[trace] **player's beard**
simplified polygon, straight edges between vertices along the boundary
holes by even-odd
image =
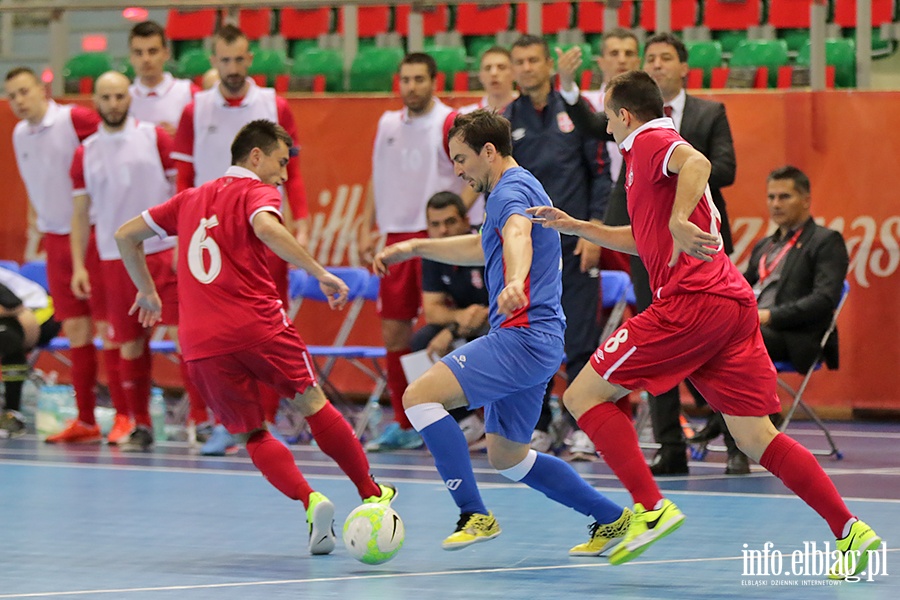
[[[230,75],[225,78],[221,79],[221,83],[228,93],[235,96],[241,92],[245,84],[246,78],[238,75]]]
[[[124,124],[128,117],[128,111],[126,110],[117,118],[110,118],[107,113],[101,112],[98,111],[105,125],[110,128],[118,128]]]

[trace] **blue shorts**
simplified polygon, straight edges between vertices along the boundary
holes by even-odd
[[[466,344],[442,359],[451,370],[460,384],[471,409],[484,407],[485,431],[519,443],[529,443],[541,411],[542,400],[549,382],[564,360],[564,343],[562,337],[526,328],[517,327],[495,330]]]

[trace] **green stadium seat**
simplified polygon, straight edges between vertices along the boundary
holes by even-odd
[[[789,51],[793,53],[799,53],[806,44],[809,43],[810,36],[809,29],[787,29],[778,31],[778,36],[786,42]]]
[[[713,34],[714,39],[720,43],[724,53],[730,54],[734,51],[738,44],[747,40],[747,32],[744,30],[727,30],[723,31],[714,31]]]
[[[397,47],[370,47],[366,48],[360,48],[351,66],[350,81],[350,91],[359,92],[391,92],[393,84],[393,79],[404,56],[404,49]]]
[[[332,49],[308,48],[301,54],[295,57],[291,70],[291,75],[296,78],[308,80],[319,75],[323,76],[325,80],[325,89],[330,92],[343,91],[343,59],[340,51]],[[308,88],[307,81],[299,82],[303,89]]]
[[[196,48],[184,52],[178,59],[177,68],[178,75],[184,78],[193,79],[197,77],[202,77],[211,67],[210,58],[206,51],[202,49]]]
[[[462,46],[434,46],[425,48],[425,52],[432,56],[435,60],[438,71],[445,73],[447,81],[452,81],[458,72],[464,72],[468,71],[468,62],[465,50]]]
[[[287,75],[290,69],[286,56],[280,51],[265,49],[259,49],[254,52],[252,62],[247,73],[252,77],[264,77],[267,86],[274,86],[277,78],[282,75]]]
[[[128,78],[133,80],[135,76],[135,72],[133,66],[128,58],[124,58],[116,61],[115,70],[124,74]]]
[[[772,88],[776,87],[778,68],[788,64],[788,54],[787,45],[784,40],[743,40],[735,49],[728,64],[732,69],[738,67],[766,67],[768,71],[768,85]]]
[[[86,52],[72,56],[64,65],[63,76],[65,83],[65,92],[70,93],[91,93],[93,81],[102,74],[114,69],[112,58],[106,52]]]
[[[849,88],[856,87],[856,46],[854,40],[850,39],[837,38],[825,40],[825,55],[826,65],[835,66],[835,87]],[[810,67],[811,44],[808,42],[800,51],[797,60],[797,65]]]
[[[496,40],[494,36],[476,36],[467,40],[468,56],[473,59],[476,64],[480,62],[481,57],[486,50],[496,45]]]
[[[703,87],[710,87],[711,75],[713,69],[722,66],[723,52],[721,44],[716,41],[686,41],[685,45],[688,51],[688,64],[690,68],[703,70]]]

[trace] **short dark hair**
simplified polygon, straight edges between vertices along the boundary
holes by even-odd
[[[239,131],[231,145],[232,165],[236,165],[248,157],[253,148],[259,148],[264,154],[269,155],[277,148],[279,142],[284,142],[290,150],[293,145],[293,139],[283,127],[271,121],[264,119],[259,119],[250,122]]]
[[[426,66],[430,79],[435,80],[437,73],[437,67],[435,59],[429,54],[421,52],[413,52],[415,53],[410,53],[405,56],[398,67],[398,71],[406,64],[423,64]]]
[[[601,55],[603,51],[605,43],[608,39],[633,39],[637,47],[639,47],[639,41],[635,33],[629,29],[621,27],[617,27],[603,34],[600,46]]]
[[[550,58],[551,56],[549,45],[547,41],[542,37],[537,36],[530,34],[522,34],[512,45],[512,49],[519,48],[523,48],[537,45],[541,46],[544,52],[545,58]]]
[[[807,175],[797,167],[790,165],[785,165],[772,170],[769,174],[766,182],[776,180],[789,180],[793,181],[795,190],[802,195],[809,195],[811,190],[810,181]]]
[[[449,191],[442,191],[436,193],[427,201],[426,210],[440,210],[451,206],[456,208],[461,218],[467,216],[467,210],[461,197],[456,193]]]
[[[215,32],[214,37],[215,41],[221,40],[227,44],[231,44],[240,39],[247,39],[245,34],[237,26],[230,24],[226,24],[221,27]]]
[[[163,46],[167,46],[167,39],[163,27],[155,21],[149,20],[137,24],[131,29],[128,38],[129,44],[136,37],[147,38],[155,36],[159,36]]]
[[[511,60],[511,53],[509,49],[503,46],[498,45],[494,45],[483,51],[479,60],[479,65],[488,54],[503,54],[506,58]]]
[[[448,138],[460,137],[462,141],[478,154],[487,142],[493,144],[502,157],[512,156],[512,147],[510,122],[504,117],[486,109],[480,109],[467,114],[459,114],[455,119],[453,125],[449,131]]]
[[[32,69],[24,66],[14,67],[14,68],[7,72],[5,79],[6,82],[18,76],[23,74],[27,74],[31,76],[36,82],[40,83],[40,79]]]
[[[670,45],[674,47],[681,63],[688,63],[688,51],[683,41],[670,32],[656,33],[645,40],[645,49],[649,47],[652,44],[660,43]]]
[[[621,109],[626,109],[642,122],[646,122],[664,116],[664,103],[660,89],[650,75],[643,71],[630,71],[616,76],[607,84],[610,108],[616,113]]]

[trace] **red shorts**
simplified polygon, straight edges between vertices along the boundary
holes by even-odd
[[[54,303],[54,315],[57,321],[61,321],[72,318],[90,316],[96,321],[104,321],[106,317],[106,297],[94,233],[92,229],[89,239],[85,259],[85,263],[89,274],[92,291],[90,299],[84,300],[77,298],[71,290],[71,281],[73,271],[70,238],[69,234],[59,234],[45,233],[42,238],[47,255],[47,274],[49,291]]]
[[[422,294],[422,274],[421,259],[417,258],[390,267],[390,273],[381,280],[377,305],[377,311],[380,317],[384,319],[411,321],[417,317],[421,308]],[[412,233],[388,233],[386,239],[386,246],[410,239],[427,237],[427,232],[416,232]]]
[[[591,364],[596,372],[607,381],[630,390],[644,389],[655,395],[669,390],[685,379],[689,379],[714,409],[725,414],[737,416],[763,416],[781,411],[776,391],[777,382],[775,369],[763,343],[756,306],[743,305],[734,300],[707,294],[687,294],[654,301],[649,308],[627,321],[595,351],[591,358]]]
[[[187,361],[188,373],[203,395],[215,415],[232,434],[245,433],[262,427],[264,421],[266,394],[269,388],[275,389],[281,397],[292,398],[304,392],[308,387],[317,385],[311,359],[303,342],[294,328],[288,328],[269,339],[254,346],[234,353]]]
[[[122,260],[101,261],[101,266],[107,292],[106,304],[107,308],[108,334],[112,342],[123,343],[145,336],[145,330],[138,320],[137,313],[129,315],[129,311],[134,303],[137,290],[129,276]],[[146,256],[148,267],[162,302],[162,325],[178,325],[178,299],[176,274],[173,268],[174,249],[169,249]]]

